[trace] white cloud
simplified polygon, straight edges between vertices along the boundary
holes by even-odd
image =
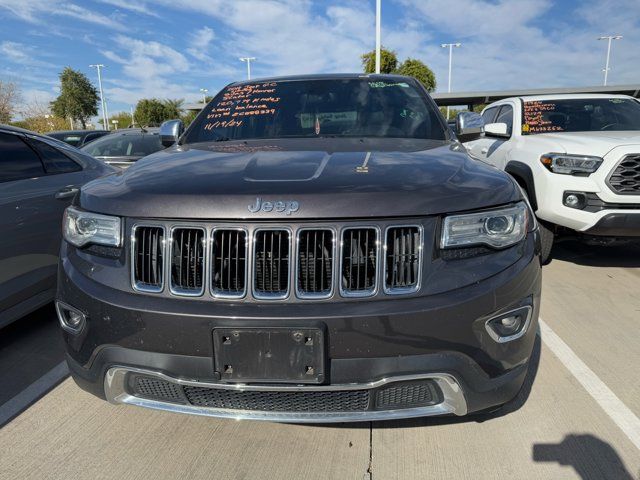
[[[210,45],[215,37],[214,31],[206,26],[190,34],[190,45],[187,51],[193,57],[205,62],[210,62],[212,61],[208,53]]]
[[[159,18],[160,16],[157,11],[155,11],[150,7],[143,2],[139,2],[127,0],[98,0],[99,2],[113,6],[136,13],[140,13],[154,17]]]
[[[43,25],[50,21],[50,16],[63,16],[116,30],[124,30],[124,26],[119,22],[114,19],[73,3],[56,0],[0,0],[0,8],[6,9],[22,20],[39,25]]]
[[[27,67],[35,67],[54,68],[57,66],[51,63],[37,59],[37,53],[34,48],[18,42],[8,41],[4,41],[0,43],[0,54],[2,54],[4,58],[13,63]]]

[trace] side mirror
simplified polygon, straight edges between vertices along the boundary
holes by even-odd
[[[460,142],[465,143],[480,138],[483,131],[484,121],[480,114],[473,112],[462,112],[457,114],[456,119],[456,134]]]
[[[484,130],[486,136],[489,136],[505,138],[511,137],[508,131],[507,123],[492,123],[485,125]]]
[[[180,120],[169,120],[162,123],[160,127],[160,138],[161,142],[164,147],[168,147],[176,143],[184,131],[184,123]]]

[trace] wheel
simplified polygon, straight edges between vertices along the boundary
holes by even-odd
[[[554,242],[555,233],[552,229],[553,225],[538,219],[539,230],[541,241],[541,261],[542,265],[548,264],[550,260],[552,247]]]

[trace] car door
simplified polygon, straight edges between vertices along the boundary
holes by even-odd
[[[493,135],[487,132],[472,146],[471,155],[496,167],[501,169],[505,168],[508,151],[511,149],[510,138],[512,137],[514,110],[512,104],[505,104],[495,107],[496,111],[490,113],[485,121],[485,125],[491,123],[503,123],[507,125],[507,131],[506,135],[502,136]]]
[[[17,133],[0,132],[0,230],[3,234],[0,238],[0,325],[14,319],[9,317],[14,313],[26,309],[25,305],[41,300],[40,305],[51,299],[55,285],[58,253],[61,239],[61,220],[64,209],[71,202],[79,187],[86,179],[82,166],[46,143]]]
[[[481,154],[482,150],[488,149],[490,141],[483,136],[479,138],[465,143],[465,146],[470,155],[474,158],[482,160],[486,160],[486,154]],[[482,116],[484,124],[494,123],[494,121],[501,107],[499,106],[488,107],[482,112]]]

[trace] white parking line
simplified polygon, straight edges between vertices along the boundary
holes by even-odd
[[[69,373],[66,361],[62,362],[45,374],[22,391],[0,406],[0,427],[5,424],[31,405],[64,379]]]
[[[543,320],[539,319],[540,327],[543,341],[586,390],[613,421],[624,433],[631,442],[640,450],[640,420],[615,394],[573,351]]]

